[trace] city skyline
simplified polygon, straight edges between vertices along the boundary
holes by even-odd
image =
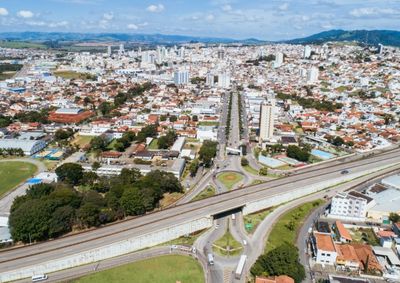
[[[363,1],[325,0],[315,0],[307,2],[293,0],[283,1],[266,1],[255,0],[250,3],[237,0],[215,0],[190,2],[181,0],[147,1],[136,1],[118,0],[111,2],[100,0],[55,0],[21,1],[15,2],[6,0],[0,2],[0,32],[25,31],[104,33],[108,32],[153,34],[155,33],[234,38],[240,39],[253,37],[264,40],[275,40],[288,39],[305,36],[326,30],[335,29],[386,29],[399,30],[395,20],[400,18],[399,0],[393,0],[385,1],[385,6],[380,5],[374,1]]]

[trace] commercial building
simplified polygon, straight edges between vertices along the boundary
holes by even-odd
[[[307,82],[308,84],[312,84],[317,82],[319,77],[319,72],[318,68],[314,67],[312,67],[312,68],[308,70],[307,75]]]
[[[95,114],[91,111],[86,111],[82,109],[78,108],[61,108],[49,114],[49,120],[53,122],[59,123],[70,124],[68,123],[76,124],[81,122],[89,118]]]
[[[31,140],[9,139],[1,139],[0,142],[0,149],[22,149],[25,155],[30,156],[40,151],[46,147],[46,142],[42,140]]]
[[[273,138],[274,128],[275,106],[275,101],[276,100],[272,99],[267,102],[265,102],[261,104],[260,113],[261,113],[260,118],[259,130],[260,132],[259,137],[259,142],[271,140]]]
[[[231,80],[231,76],[229,72],[223,72],[218,75],[218,87],[221,88],[227,89],[230,88]]]
[[[349,192],[342,192],[335,195],[332,199],[330,212],[330,216],[334,217],[343,218],[349,218],[354,219],[352,218],[364,219],[366,216],[368,207],[374,204],[373,199],[367,196],[357,192],[353,191]]]
[[[336,250],[334,242],[330,234],[326,233],[314,232],[313,235],[312,242],[311,240],[313,250],[316,258],[316,263],[326,265],[324,264],[331,265],[335,265],[337,256],[338,254]]]

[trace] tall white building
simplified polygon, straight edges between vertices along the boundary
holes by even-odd
[[[260,113],[259,136],[259,140],[260,142],[270,140],[273,138],[274,128],[275,106],[275,101],[276,100],[272,99],[267,102],[265,102],[261,104]]]
[[[281,52],[277,52],[275,56],[274,67],[274,68],[278,68],[282,66],[283,65],[284,57],[283,53]]]
[[[306,45],[304,48],[303,58],[305,59],[309,59],[311,56],[312,49],[311,48],[309,45]]]
[[[120,55],[124,53],[125,52],[124,45],[125,44],[120,44],[119,47],[119,53]]]
[[[354,191],[347,193],[345,192],[339,193],[332,198],[330,213],[330,215],[335,217],[352,218],[361,218],[361,219],[365,218],[367,213],[368,205],[373,200],[367,196]]]
[[[110,57],[112,54],[112,48],[110,44],[107,49],[107,55]]]
[[[177,85],[187,85],[189,82],[189,71],[185,70],[182,70],[174,72],[174,83]]]
[[[229,72],[223,72],[218,75],[218,87],[223,88],[230,88],[231,81],[231,77]]]
[[[183,45],[179,50],[179,56],[180,58],[184,58],[185,54],[185,49]]]
[[[214,76],[212,73],[207,73],[206,78],[206,85],[208,86],[212,86],[210,87],[214,86],[215,83]]]
[[[307,79],[307,83],[312,84],[317,82],[319,77],[319,72],[318,68],[314,67],[312,67],[312,68],[308,70]]]

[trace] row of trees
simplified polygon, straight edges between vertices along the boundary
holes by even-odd
[[[280,99],[285,100],[290,99],[296,101],[297,103],[305,108],[312,108],[316,109],[320,111],[326,111],[333,112],[337,109],[341,109],[344,105],[342,103],[334,102],[326,100],[319,101],[312,98],[298,97],[300,96],[287,94],[281,92],[277,94],[277,98]]]
[[[136,169],[123,169],[120,175],[113,177],[101,177],[92,172],[84,172],[79,164],[67,163],[57,168],[56,172],[60,181],[55,184],[38,184],[29,188],[26,195],[18,197],[13,201],[9,222],[12,236],[15,241],[29,242],[40,241],[57,237],[76,229],[81,229],[98,226],[107,223],[132,215],[141,215],[156,208],[165,193],[182,192],[182,186],[173,174],[160,171],[153,171],[144,176]],[[78,185],[84,185],[85,190],[80,190]]]
[[[4,157],[5,156],[24,156],[24,151],[20,148],[0,148],[0,155]]]

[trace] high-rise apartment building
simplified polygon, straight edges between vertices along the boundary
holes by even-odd
[[[260,142],[270,140],[273,138],[274,127],[275,109],[275,101],[274,99],[270,99],[270,100],[261,104],[260,114],[259,135],[259,140]]]

